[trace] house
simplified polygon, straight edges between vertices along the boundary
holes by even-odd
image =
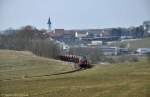
[[[143,26],[145,31],[150,34],[150,21],[145,21],[144,23],[143,21]]]
[[[63,37],[64,33],[64,29],[56,29],[52,31],[47,34],[52,38],[57,39]]]
[[[62,48],[63,52],[69,52],[70,48],[71,47],[63,42],[57,41],[56,42],[59,46],[61,50]]]
[[[138,54],[142,55],[150,53],[150,48],[139,48],[136,50]]]
[[[119,51],[118,47],[109,47],[105,46],[107,47],[104,46],[102,47],[100,47],[100,49],[103,53],[105,55],[118,55]]]
[[[128,54],[130,53],[130,49],[128,48],[124,48],[114,47],[102,46],[104,47],[100,47],[101,52],[102,51],[104,55],[115,55]]]
[[[75,32],[75,37],[81,39],[83,37],[89,36],[87,35],[90,33],[86,32],[81,32],[83,33],[79,32]]]
[[[104,43],[101,41],[91,41],[91,44],[96,45],[102,45]]]

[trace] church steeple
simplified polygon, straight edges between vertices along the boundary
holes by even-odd
[[[48,25],[48,31],[51,32],[51,23],[50,16],[47,23]]]

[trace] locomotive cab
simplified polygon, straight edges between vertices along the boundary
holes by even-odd
[[[80,68],[89,68],[89,66],[90,66],[88,61],[87,60],[86,56],[82,56],[80,59],[79,64]]]

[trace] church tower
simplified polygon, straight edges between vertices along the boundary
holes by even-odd
[[[48,25],[48,32],[51,32],[52,31],[51,27],[51,23],[50,16],[47,23]]]

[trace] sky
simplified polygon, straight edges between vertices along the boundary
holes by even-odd
[[[52,29],[58,28],[71,29],[81,29],[98,28],[102,28],[121,27],[125,27],[136,26],[141,25],[143,21],[150,20],[150,0],[0,0],[0,30],[4,30],[10,28],[18,29],[19,28],[27,25],[31,25],[39,29],[47,29],[48,26],[47,23],[49,16],[51,19],[52,25]]]

